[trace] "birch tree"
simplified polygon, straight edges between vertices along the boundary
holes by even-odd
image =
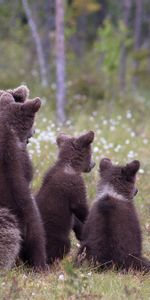
[[[64,0],[57,0],[55,1],[56,9],[56,15],[55,19],[56,25],[56,82],[57,86],[56,93],[56,99],[57,121],[61,123],[64,123],[66,118],[65,115],[66,90],[65,85],[65,47],[64,28]]]
[[[32,17],[32,14],[27,0],[22,0],[22,2],[24,9],[28,22],[33,38],[36,48],[38,61],[40,70],[41,82],[42,86],[47,87],[48,85],[47,73],[46,69],[46,65],[43,52],[42,46],[39,34],[35,23]]]
[[[134,37],[134,48],[135,54],[140,48],[141,42],[141,38],[142,22],[143,5],[143,0],[136,0],[136,11],[135,20]],[[135,73],[133,79],[133,86],[135,87],[137,86],[138,78],[136,74],[137,71],[139,66],[139,61],[136,59],[134,59],[134,71]]]
[[[126,42],[123,42],[121,47],[120,64],[119,81],[120,90],[123,91],[125,89],[126,83],[126,69],[127,53],[127,49],[125,43]],[[129,22],[129,20],[131,8],[131,0],[123,0],[123,6],[122,4],[123,14],[123,18],[124,24],[126,28],[128,34]],[[126,39],[126,36],[125,37]]]

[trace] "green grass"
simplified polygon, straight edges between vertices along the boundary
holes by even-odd
[[[32,140],[29,146],[29,150],[33,160],[35,168],[35,174],[33,184],[33,191],[37,190],[41,183],[42,177],[47,168],[52,165],[57,156],[57,149],[55,141],[57,134],[61,131],[74,135],[79,134],[90,129],[95,131],[95,140],[93,146],[93,155],[96,162],[96,166],[92,173],[84,175],[87,188],[90,206],[94,199],[96,192],[96,184],[98,177],[98,168],[99,162],[102,157],[110,157],[114,162],[125,163],[134,159],[139,159],[141,162],[141,168],[137,178],[137,184],[139,192],[135,200],[141,223],[143,234],[143,254],[150,259],[150,139],[150,124],[149,120],[150,106],[149,102],[138,96],[134,99],[133,97],[124,98],[115,102],[97,101],[91,107],[91,102],[79,96],[77,100],[70,99],[68,118],[66,126],[62,128],[57,126],[54,121],[54,114],[52,108],[48,103],[43,107],[36,120],[36,136]],[[137,273],[130,272],[126,274],[117,273],[113,271],[98,273],[91,269],[84,268],[76,269],[72,267],[72,262],[77,250],[77,242],[72,233],[72,249],[70,255],[62,262],[58,265],[52,268],[50,272],[46,274],[34,274],[22,266],[12,270],[11,272],[1,274],[0,279],[0,299],[37,299],[35,300],[54,299],[70,300],[79,299],[102,299],[106,300],[129,299],[150,299],[150,276]]]
[[[112,271],[110,272],[100,274],[85,270],[81,270],[75,271],[66,271],[66,267],[59,266],[59,270],[52,269],[52,272],[46,275],[41,275],[43,274],[36,275],[32,273],[29,274],[22,270],[23,271],[16,270],[9,272],[9,274],[1,276],[0,283],[1,284],[0,299],[38,299],[36,300],[49,299],[53,300],[62,299],[110,299],[136,299],[149,299],[149,280],[148,276],[143,276],[139,274],[135,275],[131,273],[126,275],[116,273]],[[60,279],[63,273],[64,280]]]

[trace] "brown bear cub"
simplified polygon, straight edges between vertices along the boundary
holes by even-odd
[[[150,271],[150,262],[146,259],[142,257],[142,241],[140,225],[133,201],[133,199],[137,192],[137,188],[135,186],[136,174],[139,169],[140,165],[139,161],[135,160],[125,166],[121,166],[113,165],[110,159],[105,158],[100,161],[100,172],[101,178],[98,184],[98,188],[96,200],[93,205],[83,228],[81,247],[78,254],[77,262],[80,264],[86,259],[99,268],[106,268],[115,267],[118,269],[123,269],[127,271],[131,268],[137,270],[146,272]]]
[[[63,134],[60,134],[57,139],[57,143],[59,150],[58,158],[53,167],[49,169],[44,178],[43,183],[38,193],[36,198],[45,228],[46,236],[47,262],[52,263],[57,259],[61,259],[70,251],[70,241],[69,237],[72,227],[73,215],[79,224],[83,223],[87,217],[88,211],[86,192],[86,188],[81,173],[84,172],[90,172],[95,164],[91,159],[91,144],[94,138],[94,133],[90,131],[87,133],[82,135],[77,138],[67,136]]]
[[[27,152],[26,147],[28,138],[32,133],[35,114],[39,110],[41,103],[40,99],[36,98],[33,100],[19,101],[22,103],[16,103],[13,97],[10,93],[2,93],[0,100],[0,196],[0,208],[7,208],[15,217],[18,223],[22,238],[21,251],[21,256],[25,262],[27,261],[36,270],[40,270],[46,268],[46,262],[45,241],[44,230],[40,215],[36,204],[31,194],[29,183],[32,178],[32,165]],[[0,255],[0,260],[3,259]]]
[[[0,207],[0,268],[4,270],[8,270],[15,265],[16,261],[16,259],[19,255],[21,246],[21,234],[16,217],[6,208],[4,208]],[[12,95],[13,95],[15,101],[18,102],[24,102],[27,98],[29,95],[29,91],[27,87],[22,85],[17,88],[13,90],[8,90],[7,93],[8,92]],[[28,177],[29,183],[32,178],[31,173],[32,173],[30,167],[30,173],[28,168],[28,173]],[[0,91],[0,97],[4,92],[5,94],[5,91],[1,90]],[[24,166],[26,165],[25,161],[27,160],[25,158],[24,162]],[[2,110],[4,109],[3,105],[1,106]]]

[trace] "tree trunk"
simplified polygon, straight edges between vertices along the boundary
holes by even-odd
[[[56,94],[57,100],[56,98],[57,104],[56,102],[57,116],[57,121],[60,123],[64,123],[66,118],[65,115],[65,99],[66,95],[65,80],[65,47],[64,28],[64,0],[56,0],[56,49],[56,75],[57,89]]]
[[[141,38],[142,20],[143,4],[143,0],[136,0],[136,10],[135,21],[134,38],[134,48],[135,54],[140,48],[141,42]],[[136,73],[138,69],[139,65],[139,62],[136,58],[133,63],[134,69],[133,86],[136,87],[137,87],[138,81],[138,77]]]
[[[124,91],[126,84],[126,68],[127,54],[127,50],[125,44],[123,43],[121,47],[120,64],[119,79],[119,83],[120,91]],[[131,8],[131,0],[123,0],[123,20],[125,25],[128,30],[129,27],[129,20]]]
[[[35,43],[37,53],[38,61],[40,69],[41,80],[42,86],[48,87],[48,82],[46,68],[46,64],[44,58],[41,42],[36,26],[36,25],[32,17],[31,11],[27,0],[22,0],[23,8],[24,6],[25,13],[27,17],[28,23],[30,27],[32,33],[33,39]]]
[[[148,70],[150,74],[150,20],[149,18],[148,25],[148,50],[149,54],[148,59]]]
[[[42,46],[44,50],[44,58],[46,63],[47,77],[49,82],[50,82],[52,69],[51,70],[53,63],[52,59],[53,43],[52,44],[51,41],[50,35],[51,31],[54,31],[55,27],[55,0],[45,0],[44,3],[40,4],[43,6],[44,12],[44,17],[43,24],[40,25],[43,26],[44,30],[43,29]],[[49,63],[50,62],[52,63]]]

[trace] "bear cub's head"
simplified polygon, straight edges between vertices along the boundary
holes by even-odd
[[[98,193],[103,194],[103,193],[107,193],[115,197],[115,195],[121,196],[126,199],[131,200],[132,200],[135,195],[136,195],[138,191],[135,185],[136,175],[140,167],[140,162],[137,160],[132,161],[132,162],[125,165],[126,166],[121,166],[112,164],[111,160],[107,158],[104,158],[100,161],[99,170],[101,178],[100,182],[98,184]]]
[[[85,134],[81,135],[77,138],[68,136],[69,135],[61,134],[57,137],[57,143],[59,151],[58,157],[58,161],[65,167],[69,167],[78,172],[90,172],[91,170],[95,165],[95,164],[92,159],[91,143],[93,142],[94,138],[94,132],[90,131]]]
[[[0,96],[0,115],[1,123],[4,123],[8,130],[14,134],[20,140],[18,141],[25,144],[27,143],[29,138],[33,135],[33,126],[35,114],[39,109],[41,105],[41,102],[39,98],[36,98],[32,100],[27,100],[23,102],[15,102],[15,101],[14,97],[9,93],[5,92]]]

